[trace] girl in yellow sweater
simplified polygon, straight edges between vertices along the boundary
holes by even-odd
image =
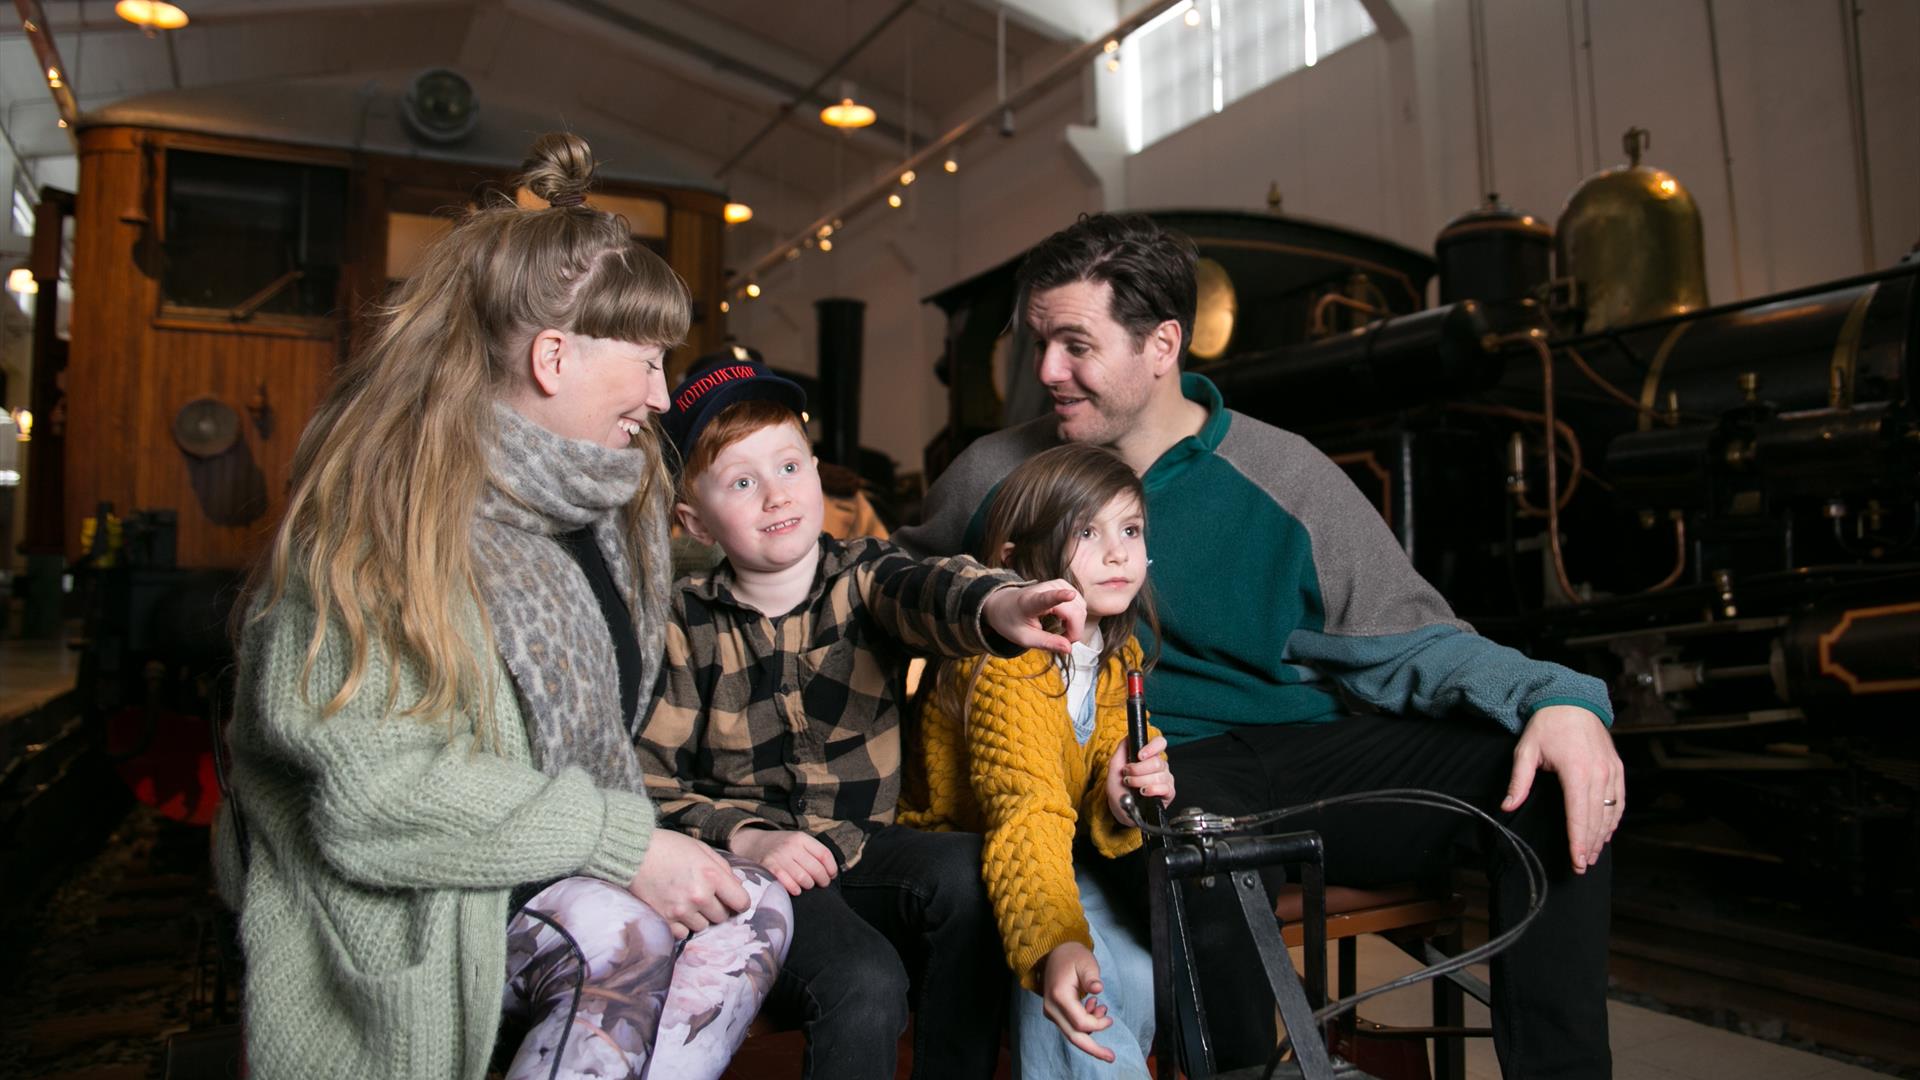
[[[1153,1031],[1151,957],[1143,931],[1121,916],[1095,872],[1100,863],[1138,849],[1142,838],[1120,803],[1125,792],[1171,800],[1175,785],[1157,732],[1135,764],[1126,755],[1125,671],[1147,664],[1133,630],[1138,621],[1155,626],[1148,592],[1143,491],[1138,477],[1119,457],[1100,447],[1071,443],[1035,455],[1007,478],[988,511],[980,553],[983,561],[1037,580],[1068,578],[1086,597],[1088,630],[1066,658],[1037,649],[1015,657],[947,662],[939,671],[923,712],[918,759],[910,762],[900,821],[919,827],[984,833],[983,872],[1010,966],[1020,985],[1012,1010],[1015,1077],[1144,1077]]]

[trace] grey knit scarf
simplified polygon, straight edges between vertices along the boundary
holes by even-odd
[[[667,490],[656,490],[644,518],[645,566],[657,568],[652,580],[637,580],[628,539],[622,534],[623,510],[642,486],[646,461],[643,453],[564,438],[530,421],[511,408],[495,404],[497,439],[490,456],[490,477],[477,508],[472,547],[476,575],[500,651],[520,697],[535,764],[551,776],[570,764],[583,767],[601,786],[641,792],[644,783],[629,734],[640,717],[622,716],[617,663],[607,626],[584,572],[555,537],[588,526],[631,614],[642,658],[639,709],[643,713],[658,673],[665,631],[668,556]]]

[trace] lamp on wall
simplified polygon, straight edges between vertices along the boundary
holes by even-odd
[[[23,443],[31,441],[31,433],[34,423],[34,416],[32,412],[24,407],[13,411],[12,419],[18,430],[16,440]]]

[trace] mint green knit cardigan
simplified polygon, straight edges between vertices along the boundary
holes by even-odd
[[[534,767],[509,673],[496,663],[492,679],[497,748],[477,749],[471,716],[435,724],[389,712],[386,691],[394,659],[370,648],[363,689],[342,711],[323,719],[320,706],[344,683],[350,652],[337,626],[316,661],[307,695],[300,678],[315,615],[307,599],[290,593],[242,636],[236,711],[231,727],[233,788],[247,830],[250,865],[242,872],[232,823],[223,811],[215,839],[221,894],[239,911],[246,962],[245,1028],[253,1077],[472,1078],[484,1077],[498,1025],[505,982],[507,902],[512,886],[578,874],[630,882],[645,853],[655,818],[651,802],[641,794],[599,788],[576,766],[549,777]],[[397,664],[398,702],[417,700],[424,685],[416,664]]]

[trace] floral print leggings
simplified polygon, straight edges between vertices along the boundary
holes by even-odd
[[[508,977],[504,1005],[508,1016],[531,1019],[532,1027],[512,1060],[506,1080],[544,1080],[654,1077],[658,1080],[710,1080],[722,1074],[773,983],[791,941],[792,917],[788,894],[762,867],[726,854],[751,901],[746,910],[679,943],[664,920],[620,885],[584,877],[566,878],[539,892],[508,924]]]

